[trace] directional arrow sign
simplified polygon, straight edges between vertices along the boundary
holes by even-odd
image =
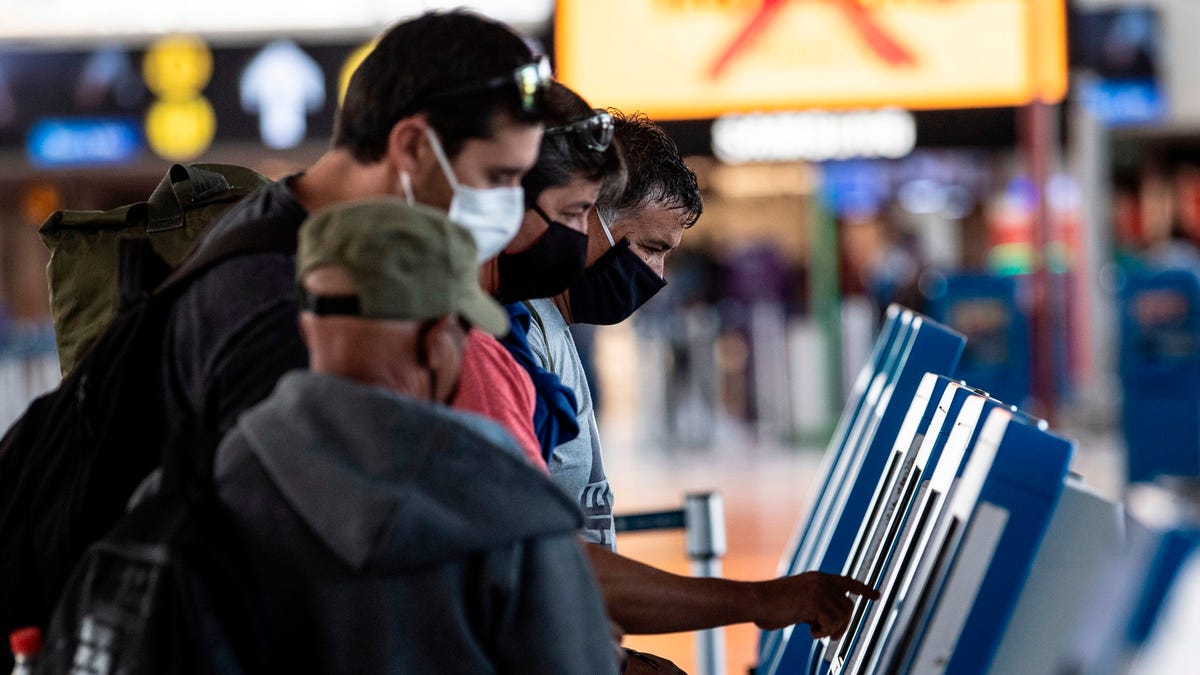
[[[269,148],[286,149],[297,145],[305,138],[307,127],[306,115],[319,110],[324,106],[326,93],[324,75],[320,66],[292,41],[280,40],[269,44],[256,55],[242,73],[239,84],[241,105],[247,113],[259,115],[260,137]]]

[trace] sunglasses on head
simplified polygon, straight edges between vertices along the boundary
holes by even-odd
[[[588,149],[598,152],[603,152],[610,146],[614,133],[614,124],[611,116],[607,111],[596,109],[594,115],[590,117],[546,130],[544,135],[561,135],[570,134]]]
[[[457,96],[500,88],[511,84],[515,86],[522,112],[528,114],[541,112],[541,94],[549,87],[553,80],[553,75],[548,58],[543,55],[532,62],[519,66],[510,74],[502,75],[479,82],[470,83],[431,93],[426,96],[426,100],[432,100]]]

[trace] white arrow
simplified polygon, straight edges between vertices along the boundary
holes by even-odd
[[[247,113],[259,115],[259,129],[263,141],[269,148],[282,149],[294,147],[304,139],[306,132],[306,114],[320,110],[325,102],[325,88],[324,75],[319,65],[292,41],[282,40],[268,44],[256,55],[242,73],[239,84],[241,106]]]

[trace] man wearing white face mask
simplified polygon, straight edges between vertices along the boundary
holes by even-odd
[[[386,31],[354,74],[335,120],[332,147],[305,172],[286,178],[247,197],[216,224],[202,245],[264,224],[294,232],[311,210],[371,197],[396,195],[447,211],[455,222],[472,233],[484,259],[501,249],[519,225],[523,207],[519,184],[522,176],[535,161],[542,132],[542,97],[551,77],[545,59],[535,56],[522,38],[503,25],[466,12],[435,12],[398,24]],[[266,397],[286,371],[307,366],[308,355],[297,330],[293,255],[286,253],[242,255],[214,266],[185,292],[170,310],[164,341],[164,438],[198,429],[215,436],[230,429],[240,413]]]
[[[519,230],[524,213],[523,191],[520,185],[480,188],[462,184],[458,179],[437,135],[431,128],[425,127],[425,134],[430,144],[430,148],[452,191],[452,196],[447,210],[449,219],[471,233],[478,248],[478,263],[488,260],[499,254]],[[414,193],[411,178],[406,169],[401,169],[400,178],[404,194],[410,205],[418,201]]]

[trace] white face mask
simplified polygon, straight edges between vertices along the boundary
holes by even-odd
[[[519,231],[525,212],[523,189],[519,186],[484,189],[469,187],[459,183],[437,136],[430,127],[426,127],[425,132],[438,162],[453,191],[448,216],[451,221],[470,232],[477,246],[477,261],[482,262],[498,255]],[[399,176],[407,200],[410,204],[414,201],[410,177],[403,170]]]

